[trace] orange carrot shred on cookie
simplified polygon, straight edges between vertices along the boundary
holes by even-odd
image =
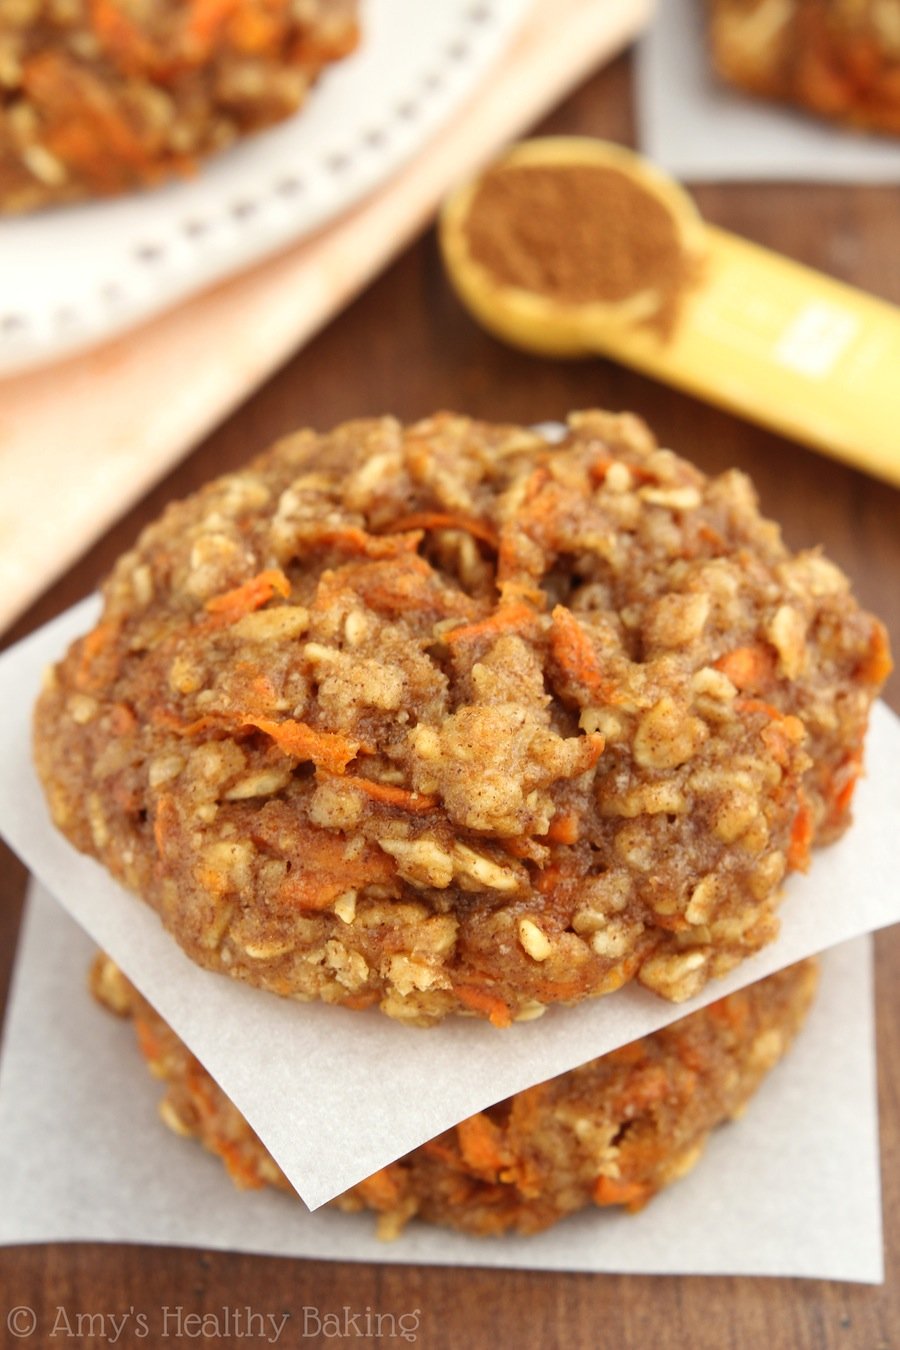
[[[91,25],[101,45],[133,75],[140,67],[150,65],[154,54],[152,46],[143,32],[130,21],[121,7],[110,0],[90,0],[89,12]]]
[[[805,871],[809,864],[813,832],[813,822],[811,810],[801,788],[799,795],[797,811],[792,827],[787,857],[788,865],[791,869]]]
[[[376,560],[387,560],[414,553],[422,537],[421,529],[411,526],[402,534],[399,525],[393,525],[389,534],[371,534],[357,526],[335,526],[326,524],[315,527],[311,534],[316,544],[328,546],[354,557],[366,557]]]
[[[555,659],[566,675],[599,701],[606,703],[616,702],[618,696],[612,685],[605,677],[595,650],[589,636],[580,623],[565,606],[557,605],[552,612],[550,636],[551,650]]]
[[[849,810],[856,787],[862,772],[862,749],[859,748],[845,760],[833,776],[828,789],[828,795],[831,799],[831,819],[839,819]]]
[[[78,664],[75,672],[74,681],[79,689],[94,688],[103,683],[108,675],[113,675],[119,664],[119,658],[112,649],[120,630],[120,622],[113,620],[105,620],[98,625],[82,639]]]
[[[501,604],[493,613],[482,620],[452,629],[443,635],[443,642],[452,645],[458,642],[473,640],[483,637],[496,635],[506,631],[516,631],[533,623],[537,617],[534,610],[528,605],[518,602]]]
[[[449,1167],[459,1169],[461,1165],[461,1161],[459,1153],[440,1139],[433,1139],[421,1144],[421,1151],[424,1155],[437,1159]]]
[[[600,1175],[595,1183],[594,1192],[594,1201],[599,1206],[624,1205],[630,1209],[639,1207],[649,1198],[652,1188],[646,1183],[630,1181]]]
[[[205,49],[215,40],[219,32],[235,9],[235,0],[192,0],[188,8],[187,25],[186,29],[187,35]]]
[[[148,1022],[140,1016],[135,1016],[133,1023],[140,1050],[148,1062],[152,1064],[158,1062],[162,1054],[162,1048],[158,1039]]]
[[[300,721],[288,719],[279,722],[268,718],[238,715],[236,720],[242,724],[253,727],[270,737],[283,753],[299,760],[310,761],[336,775],[342,775],[347,764],[355,758],[359,750],[359,744],[349,740],[340,734],[317,730]]]
[[[867,653],[859,668],[858,674],[861,679],[874,684],[881,684],[893,670],[893,663],[886,629],[880,622],[876,622]]]
[[[438,805],[438,799],[426,794],[407,790],[391,784],[385,784],[358,776],[341,774],[340,778],[342,786],[358,789],[377,802],[389,806],[416,813],[424,813],[434,810]]]
[[[504,1146],[501,1130],[482,1111],[458,1123],[456,1130],[462,1159],[470,1169],[481,1175],[487,1175],[491,1180],[495,1180],[501,1168],[507,1166],[511,1160],[508,1151]]]
[[[739,691],[763,692],[775,681],[776,661],[774,650],[767,645],[760,643],[752,645],[735,648],[712,663],[715,669],[726,675]]]
[[[392,1165],[388,1165],[361,1181],[356,1188],[367,1203],[377,1210],[388,1210],[396,1206],[401,1198],[401,1189],[396,1172]]]
[[[290,595],[291,585],[284,573],[278,569],[266,569],[238,587],[212,598],[206,602],[205,610],[225,623],[231,623],[265,605],[276,593],[284,599]]]
[[[422,512],[409,514],[391,523],[391,532],[400,532],[414,530],[429,530],[450,529],[465,532],[495,548],[499,547],[499,536],[492,526],[478,519],[452,513],[432,512]]]
[[[220,1156],[233,1183],[240,1189],[261,1189],[265,1183],[251,1160],[244,1156],[238,1144],[232,1140],[220,1139],[215,1141],[213,1147]]]
[[[177,822],[177,811],[174,798],[171,794],[160,795],[158,800],[153,828],[154,838],[159,856],[163,854],[167,841]]]
[[[512,1015],[509,1006],[498,996],[481,987],[469,985],[454,985],[454,991],[462,1004],[471,1010],[487,1017],[495,1027],[502,1028],[512,1024]]]
[[[580,822],[577,813],[569,812],[556,815],[551,822],[546,836],[551,842],[569,845],[576,843],[579,837],[579,828]]]

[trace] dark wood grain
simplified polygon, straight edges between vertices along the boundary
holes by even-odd
[[[302,1338],[304,1306],[395,1313],[422,1310],[417,1343],[433,1350],[464,1348],[667,1350],[893,1350],[900,1345],[900,1025],[897,990],[900,968],[900,931],[880,935],[877,948],[880,1097],[885,1191],[887,1282],[882,1289],[790,1280],[645,1278],[351,1265],[174,1250],[92,1245],[14,1249],[0,1254],[0,1345],[38,1344],[5,1339],[5,1310],[16,1303],[34,1306],[47,1329],[57,1307],[147,1311],[180,1304],[191,1313],[246,1303],[263,1312],[293,1312],[281,1345],[341,1344],[316,1336]],[[900,631],[900,498],[894,489],[602,360],[568,364],[539,361],[508,350],[479,331],[460,309],[443,279],[433,235],[429,233],[110,532],[18,625],[8,640],[21,636],[91,590],[138,529],[165,505],[304,422],[323,428],[349,416],[391,412],[408,419],[444,407],[525,423],[559,417],[570,409],[595,405],[640,410],[666,442],[711,471],[737,464],[754,476],[765,510],[780,519],[793,547],[819,543],[848,571],[862,600],[886,619],[896,639]],[[885,188],[705,186],[696,196],[708,219],[900,304],[900,250],[896,246],[900,193]],[[575,132],[631,140],[629,64],[624,60],[600,73],[544,123],[543,132]],[[0,857],[0,989],[5,992],[25,882],[23,868],[5,852]],[[894,675],[886,696],[900,707],[900,682]],[[405,1344],[401,1340],[362,1337],[352,1344]],[[217,1345],[261,1343],[232,1338]],[[155,1344],[123,1337],[121,1345]]]

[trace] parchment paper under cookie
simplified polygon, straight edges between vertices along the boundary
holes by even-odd
[[[286,1194],[235,1191],[221,1165],[194,1142],[174,1137],[156,1115],[162,1086],[148,1075],[131,1028],[98,1007],[85,991],[85,973],[94,945],[45,893],[34,887],[21,948],[0,1075],[0,1173],[4,1177],[0,1243],[76,1240],[130,1241],[347,1260],[564,1270],[803,1276],[878,1283],[882,1272],[870,940],[862,938],[826,954],[819,997],[788,1059],[768,1077],[741,1120],[716,1132],[696,1169],[636,1216],[589,1210],[531,1238],[476,1239],[414,1223],[392,1245],[377,1242],[371,1214],[308,1213]],[[304,1310],[295,1309],[279,1344],[297,1344]],[[163,1311],[149,1306],[141,1310],[159,1332]],[[428,1344],[429,1309],[421,1307],[418,1331]],[[274,1311],[257,1295],[257,1311]]]
[[[606,999],[549,1011],[543,1018],[500,1031],[483,1022],[454,1017],[429,1030],[401,1025],[377,1014],[288,1001],[198,968],[187,959],[148,906],[120,888],[96,862],[77,853],[51,825],[29,756],[31,711],[44,667],[95,620],[96,600],[69,611],[0,659],[0,831],[47,888],[102,947],[107,950],[201,1060],[253,1126],[311,1209],[478,1109],[608,1051],[802,957],[900,920],[900,722],[882,705],[875,707],[867,750],[868,778],[859,785],[855,824],[841,842],[816,855],[810,875],[790,878],[782,911],[783,930],[778,941],[687,1004],[674,1006],[633,985]]]

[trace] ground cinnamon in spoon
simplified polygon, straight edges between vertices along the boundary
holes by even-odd
[[[650,321],[667,334],[674,325],[682,296],[693,280],[694,263],[683,247],[676,220],[661,200],[626,173],[615,168],[585,164],[513,165],[487,171],[476,192],[465,223],[469,254],[501,283],[534,292],[563,304],[616,303],[650,289],[658,294],[658,306]]]

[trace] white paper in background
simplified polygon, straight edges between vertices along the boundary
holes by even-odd
[[[187,959],[150,908],[120,888],[97,863],[77,853],[50,824],[30,758],[30,713],[44,667],[94,622],[97,602],[88,600],[8,652],[0,662],[0,831],[42,882],[125,971],[194,1052],[250,1122],[311,1209],[485,1105],[584,1062],[811,953],[900,920],[900,831],[896,830],[900,782],[900,723],[884,706],[876,707],[868,747],[868,778],[858,789],[857,823],[844,840],[817,857],[810,877],[791,878],[782,912],[783,930],[778,942],[709,988],[692,1003],[674,1006],[633,985],[616,994],[500,1031],[481,1021],[453,1017],[429,1030],[401,1025],[375,1012],[359,1013],[320,1004],[301,1005],[200,969]]]
[[[130,1241],[348,1260],[565,1270],[804,1276],[876,1283],[882,1279],[882,1263],[870,941],[864,938],[826,954],[819,998],[788,1059],[771,1073],[739,1122],[717,1130],[697,1168],[635,1217],[591,1209],[534,1238],[475,1239],[413,1223],[395,1244],[378,1243],[371,1214],[307,1213],[297,1201],[275,1192],[237,1192],[220,1164],[194,1142],[172,1136],[156,1115],[162,1088],[148,1073],[130,1027],[99,1008],[86,993],[85,976],[94,946],[48,896],[34,888],[20,949],[0,1076],[0,1174],[4,1179],[0,1243],[66,1240]]]
[[[900,139],[853,132],[778,105],[770,104],[733,90],[716,80],[709,58],[705,22],[706,0],[662,0],[652,26],[639,47],[637,71],[638,118],[641,150],[669,173],[688,181],[785,180],[812,182],[900,183]]]

